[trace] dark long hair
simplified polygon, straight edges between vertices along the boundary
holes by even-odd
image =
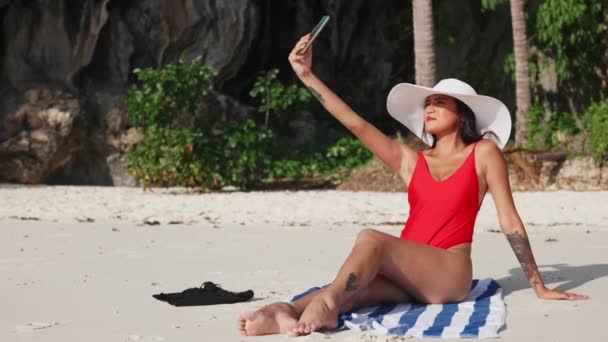
[[[456,103],[459,119],[459,134],[461,138],[466,145],[479,141],[487,135],[492,135],[497,138],[497,136],[494,132],[490,131],[485,132],[481,135],[476,129],[476,119],[475,115],[470,107],[460,100],[453,97]],[[434,148],[436,144],[436,138],[433,134],[433,138],[434,138],[432,147]]]

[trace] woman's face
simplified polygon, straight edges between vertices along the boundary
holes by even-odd
[[[425,110],[424,115],[426,132],[435,135],[449,133],[458,130],[459,124],[458,108],[455,99],[447,95],[435,94],[437,95],[432,95],[426,98],[425,103]]]

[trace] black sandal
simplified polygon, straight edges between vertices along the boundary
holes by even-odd
[[[252,290],[236,293],[222,289],[219,285],[212,282],[205,282],[200,287],[187,289],[181,292],[173,293],[162,293],[153,295],[153,297],[159,300],[167,302],[172,305],[180,307],[185,306],[210,305],[221,304],[229,304],[247,301],[255,295]]]

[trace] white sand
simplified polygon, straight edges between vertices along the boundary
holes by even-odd
[[[245,338],[236,333],[234,323],[237,312],[285,299],[312,286],[330,281],[348,253],[358,231],[366,226],[398,235],[408,212],[407,194],[383,193],[354,193],[329,191],[187,194],[182,190],[165,190],[145,193],[133,188],[65,187],[22,187],[2,185],[0,192],[0,341],[290,341],[294,339],[281,336]],[[608,284],[608,192],[548,192],[544,193],[515,193],[515,202],[528,230],[539,265],[549,286],[590,295],[591,299],[584,302],[541,301],[530,289],[504,236],[491,230],[499,229],[491,197],[486,198],[477,222],[474,246],[475,277],[494,277],[505,288],[508,309],[507,326],[500,334],[503,341],[608,341],[608,329],[604,327]],[[176,308],[151,298],[153,293],[179,291],[211,280],[229,290],[253,289],[256,294],[253,302],[217,306]],[[319,341],[395,341],[352,332],[342,332],[330,335],[316,334],[294,340]],[[159,225],[148,225],[143,222],[159,221]]]

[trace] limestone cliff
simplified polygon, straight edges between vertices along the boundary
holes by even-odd
[[[0,121],[0,180],[25,183],[126,184],[118,176],[124,169],[116,165],[122,151],[136,142],[122,99],[128,86],[134,81],[132,73],[133,68],[155,66],[181,58],[202,57],[204,62],[218,70],[214,93],[205,105],[210,115],[226,115],[235,118],[253,114],[254,104],[247,94],[259,71],[279,67],[283,82],[295,82],[286,60],[289,51],[296,40],[311,29],[323,14],[332,15],[332,22],[315,46],[315,68],[319,75],[365,117],[375,122],[387,132],[393,132],[400,126],[389,118],[385,110],[385,95],[394,83],[413,80],[413,60],[410,5],[405,1],[329,0],[325,1],[217,0],[0,0],[1,46]],[[509,14],[503,11],[482,14],[478,0],[443,2],[436,7],[438,77],[460,77],[466,79],[482,92],[500,97],[511,104],[513,92],[508,80],[487,77],[500,73],[502,62],[511,45]],[[321,113],[312,116],[308,113],[302,126],[319,125]]]

